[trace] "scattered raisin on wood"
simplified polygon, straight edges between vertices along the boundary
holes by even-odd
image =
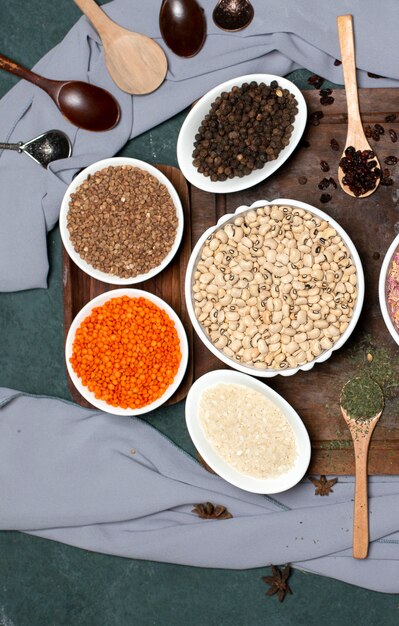
[[[377,129],[374,128],[372,131],[372,135],[371,136],[374,141],[380,141],[380,134]]]
[[[377,79],[381,78],[381,76],[377,74],[371,72],[367,72],[367,73],[370,78]]]
[[[298,179],[298,183],[301,185],[305,185],[307,182],[307,177],[305,176],[300,176]]]
[[[369,138],[373,137],[372,136],[373,131],[370,125],[366,125],[364,128],[364,132],[366,137]]]
[[[389,114],[385,116],[384,120],[386,121],[384,122],[390,123],[388,122],[393,122],[397,119],[397,115],[393,113],[394,114]]]
[[[309,118],[308,118],[310,123],[315,126],[319,125],[320,121],[324,116],[324,114],[322,111],[318,110],[317,111],[313,111],[313,112],[309,114]]]
[[[396,165],[398,161],[398,160],[396,156],[389,156],[384,159],[384,163],[387,165],[391,165],[389,166]]]
[[[320,104],[324,105],[325,106],[332,105],[334,102],[334,98],[331,96],[325,96],[320,98]]]
[[[309,77],[307,82],[316,89],[320,90],[323,84],[325,79],[319,76],[319,75],[314,74]]]
[[[325,203],[331,201],[332,197],[331,195],[327,193],[328,194],[321,194],[320,198],[320,202]]]
[[[337,189],[337,184],[334,178],[332,177],[330,177],[329,180],[330,184],[332,185],[334,189]]]
[[[375,124],[374,127],[375,130],[381,135],[383,135],[385,132],[384,128],[379,124]]]
[[[394,143],[398,142],[397,141],[397,134],[395,130],[391,129],[389,129],[389,133],[391,141]]]
[[[311,144],[310,143],[310,142],[306,140],[302,140],[300,144],[300,146],[305,148],[309,148]]]
[[[330,142],[330,146],[333,151],[337,151],[339,150],[339,146],[338,142],[334,137]]]
[[[321,160],[320,163],[321,170],[324,172],[328,172],[330,169],[330,167],[327,161]]]
[[[338,66],[342,65],[342,61],[338,59],[335,59],[334,64],[334,66]]]
[[[319,182],[318,187],[320,190],[324,190],[328,188],[330,184],[330,181],[326,178],[324,178]]]

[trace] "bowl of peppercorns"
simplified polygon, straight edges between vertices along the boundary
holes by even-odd
[[[143,161],[125,157],[115,157],[96,162],[86,168],[76,176],[67,189],[62,202],[59,220],[61,237],[66,251],[77,266],[95,279],[108,283],[120,285],[131,285],[150,279],[164,269],[176,254],[182,238],[184,218],[181,202],[177,192],[166,176],[155,167]]]
[[[264,180],[279,168],[289,157],[297,145],[304,131],[307,116],[305,100],[299,89],[287,79],[269,74],[252,74],[229,80],[211,90],[194,105],[182,126],[177,143],[177,155],[180,168],[186,178],[199,189],[214,193],[228,193],[246,189]]]

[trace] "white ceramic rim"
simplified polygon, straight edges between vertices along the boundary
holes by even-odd
[[[290,156],[300,141],[306,125],[307,117],[307,109],[305,100],[300,90],[289,80],[280,76],[268,74],[250,74],[231,79],[220,84],[205,94],[192,108],[188,114],[181,128],[177,142],[177,157],[180,168],[186,179],[200,189],[213,193],[229,193],[249,188],[264,180],[276,171]],[[194,148],[195,135],[204,117],[208,113],[212,103],[221,92],[228,90],[235,86],[240,86],[244,83],[254,81],[269,84],[275,79],[283,89],[288,89],[295,97],[298,103],[298,112],[294,121],[294,128],[288,145],[280,153],[277,159],[265,163],[264,167],[242,178],[237,178],[213,182],[209,178],[201,175],[192,164],[192,152]]]
[[[83,397],[94,406],[102,411],[116,415],[131,416],[136,416],[144,414],[157,408],[169,399],[178,388],[182,380],[186,370],[188,361],[188,343],[186,334],[182,323],[177,315],[171,307],[164,301],[160,298],[144,290],[122,288],[109,291],[99,295],[86,304],[75,317],[70,328],[66,339],[65,350],[65,357],[67,369],[73,383],[76,388]],[[182,355],[181,361],[173,383],[169,386],[163,395],[154,402],[139,409],[125,409],[111,406],[104,401],[96,399],[93,393],[84,386],[72,367],[69,360],[72,354],[72,349],[76,331],[82,322],[91,312],[95,307],[103,305],[109,299],[125,296],[133,298],[143,297],[152,302],[167,313],[170,318],[174,321],[180,342],[180,346]]]
[[[288,490],[300,481],[304,475],[309,465],[311,454],[311,446],[308,433],[300,417],[290,404],[280,395],[264,383],[248,375],[230,370],[215,370],[202,376],[192,385],[187,396],[185,408],[186,423],[191,438],[198,451],[207,464],[222,478],[237,487],[254,493],[269,494],[279,493]],[[201,394],[207,388],[222,383],[239,384],[259,391],[273,402],[281,409],[293,428],[296,439],[298,455],[294,465],[289,471],[275,478],[261,479],[248,476],[237,471],[223,459],[211,445],[206,438],[199,420],[199,405]]]
[[[207,229],[196,243],[188,262],[185,281],[185,296],[187,308],[191,322],[198,336],[205,345],[217,358],[238,371],[258,377],[269,378],[277,375],[290,376],[301,370],[306,371],[312,369],[314,365],[325,361],[331,356],[332,352],[342,347],[353,331],[359,318],[363,305],[365,286],[363,269],[359,255],[352,241],[342,227],[326,213],[306,203],[290,199],[277,199],[271,201],[259,200],[248,206],[243,205],[237,208],[234,214],[230,213],[221,217],[217,224]],[[214,346],[206,335],[202,327],[196,318],[192,301],[192,277],[199,253],[208,237],[225,223],[234,218],[241,213],[268,205],[286,205],[303,209],[329,222],[341,237],[349,250],[357,270],[357,300],[348,327],[331,349],[324,351],[312,361],[296,368],[289,368],[282,370],[260,370],[235,362]]]
[[[143,282],[153,277],[163,270],[171,261],[175,255],[180,245],[183,233],[184,223],[184,216],[181,201],[175,188],[165,175],[149,163],[137,159],[126,157],[112,157],[95,162],[80,172],[69,185],[64,195],[61,206],[59,220],[61,238],[67,253],[73,261],[82,271],[96,279],[106,283],[118,285],[131,285]],[[108,274],[95,268],[80,257],[72,245],[67,227],[67,216],[69,208],[70,196],[86,180],[87,176],[110,166],[120,166],[129,165],[145,170],[157,178],[167,189],[175,206],[178,222],[175,240],[171,249],[160,264],[145,274],[141,274],[131,278],[123,278]]]
[[[393,256],[399,246],[399,235],[397,235],[389,247],[385,255],[381,268],[379,278],[379,302],[384,321],[386,326],[394,341],[399,345],[399,332],[398,330],[392,321],[387,304],[386,297],[386,284],[387,276]]]

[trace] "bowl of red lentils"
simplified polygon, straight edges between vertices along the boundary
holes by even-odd
[[[155,167],[141,160],[123,157],[117,157],[99,161],[86,168],[76,176],[69,186],[62,201],[59,220],[61,237],[66,251],[77,266],[92,277],[107,283],[122,285],[136,284],[151,278],[163,270],[175,256],[181,242],[184,221],[182,205],[177,192],[166,176]]]
[[[188,344],[186,334],[179,318],[170,306],[160,298],[146,291],[135,289],[122,288],[104,293],[87,303],[76,316],[72,323],[66,339],[65,354],[67,369],[73,383],[81,395],[94,406],[106,412],[119,415],[141,415],[157,408],[170,398],[180,385],[186,369],[188,360]]]
[[[385,324],[395,342],[399,345],[399,234],[393,241],[387,251],[381,268],[379,280],[379,301],[381,310]]]

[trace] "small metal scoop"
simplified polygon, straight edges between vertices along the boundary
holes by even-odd
[[[59,130],[50,130],[27,142],[9,143],[0,143],[0,149],[5,149],[14,150],[20,153],[24,152],[40,165],[45,168],[53,161],[70,157],[72,152],[72,145],[67,135],[63,132]]]
[[[220,28],[227,31],[238,31],[244,29],[251,23],[254,16],[254,10],[249,0],[219,0],[219,1],[213,12],[213,19],[216,25]]]

